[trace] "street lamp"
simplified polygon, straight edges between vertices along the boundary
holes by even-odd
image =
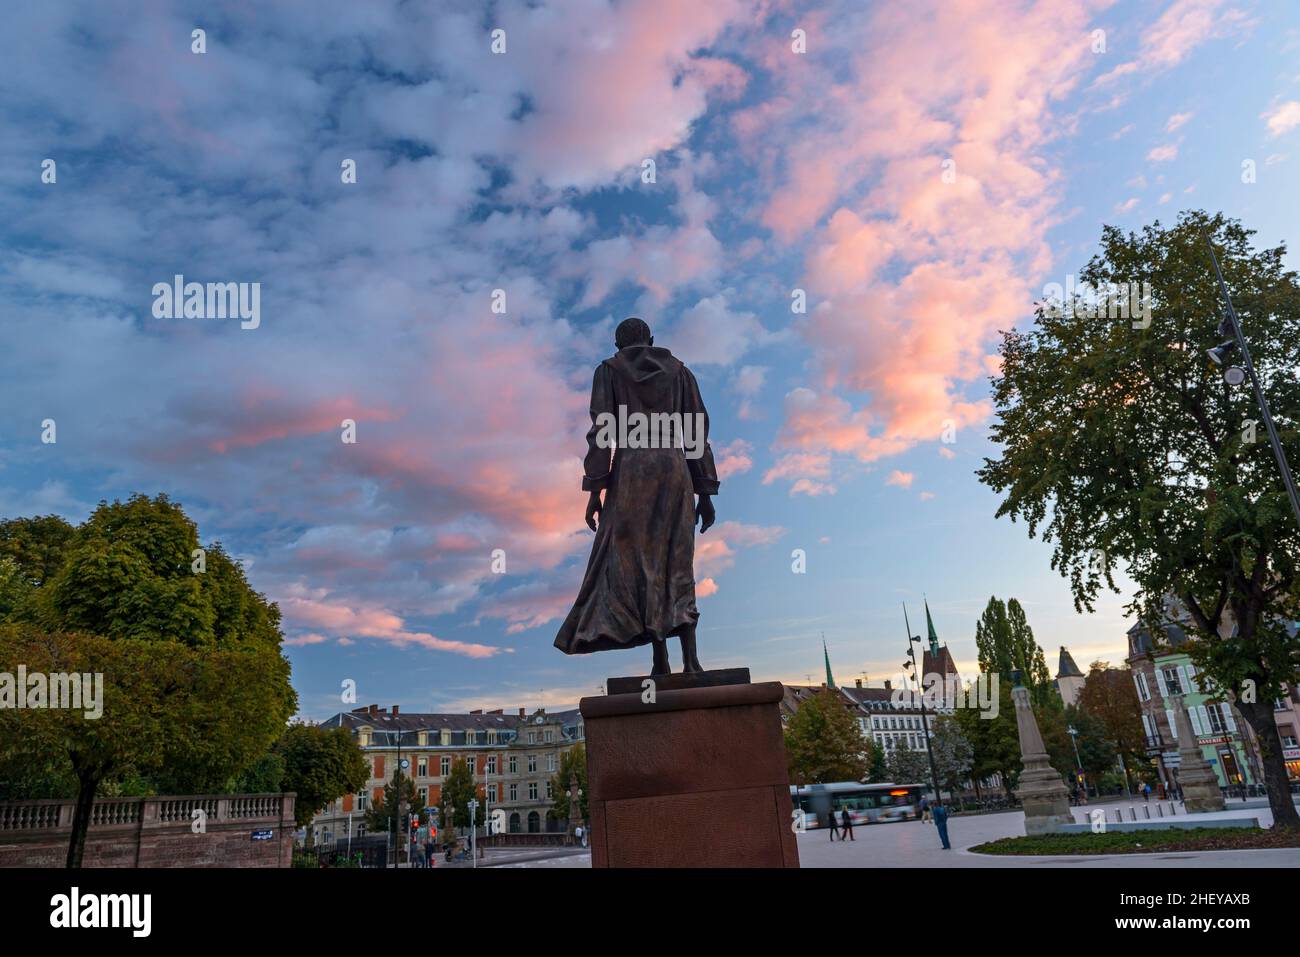
[[[470,820],[470,850],[472,862],[472,867],[476,869],[477,865],[476,842],[476,813],[479,803],[476,798],[471,798],[467,805],[469,810]]]
[[[927,715],[923,694],[919,694],[921,715],[926,752],[932,775],[932,782],[936,797],[936,806],[942,809],[943,803],[939,787],[937,770],[933,754],[931,749]],[[909,661],[905,662],[903,666],[905,671],[910,671],[919,693],[921,690],[921,678],[916,667],[915,645],[921,643],[921,638],[910,633],[910,625],[904,605],[906,631],[909,637],[908,648]]]
[[[1229,294],[1212,244],[1203,226],[1201,232],[1209,249],[1218,284],[1224,300],[1225,316],[1219,327],[1220,334],[1233,337],[1206,352],[1210,360],[1221,366],[1234,348],[1240,350],[1245,367],[1245,374],[1237,367],[1229,367],[1225,372],[1225,381],[1233,385],[1240,384],[1246,376],[1250,378],[1263,421],[1298,525],[1300,525],[1300,498],[1275,425],[1252,361],[1247,344]]]
[[[1084,770],[1082,766],[1077,743],[1077,738],[1079,731],[1072,725],[1067,727],[1067,731],[1071,738],[1076,758],[1076,779],[1086,795],[1086,785],[1084,781]]]

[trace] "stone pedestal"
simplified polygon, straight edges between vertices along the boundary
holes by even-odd
[[[1192,727],[1186,710],[1184,696],[1171,696],[1169,698],[1175,717],[1180,760],[1177,768],[1176,779],[1181,791],[1186,812],[1192,813],[1224,810],[1225,804],[1216,774],[1205,759]]]
[[[798,867],[797,847],[792,829],[792,808],[779,706],[784,690],[779,682],[750,684],[744,671],[743,683],[715,684],[719,673],[706,672],[699,676],[665,675],[645,689],[645,677],[610,679],[610,690],[635,689],[580,700],[585,725],[592,867]]]
[[[1022,754],[1022,770],[1015,793],[1022,804],[1025,816],[1025,831],[1027,836],[1057,832],[1065,825],[1074,824],[1074,819],[1069,807],[1069,794],[1059,774],[1051,765],[1030,705],[1028,689],[1018,685],[1012,690]]]

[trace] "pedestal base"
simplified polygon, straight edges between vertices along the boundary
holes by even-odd
[[[792,828],[792,809],[779,707],[784,687],[778,682],[655,689],[654,700],[640,689],[642,679],[633,679],[638,691],[583,699],[579,704],[585,726],[593,867],[798,867],[798,852]]]

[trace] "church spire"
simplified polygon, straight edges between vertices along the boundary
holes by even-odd
[[[828,652],[823,634],[823,646],[826,677],[826,683],[829,688],[834,689],[837,687],[834,680],[831,669]]]
[[[929,642],[932,656],[936,662],[939,657],[939,647],[937,635],[930,613],[928,606],[928,601],[926,601],[925,606]]]

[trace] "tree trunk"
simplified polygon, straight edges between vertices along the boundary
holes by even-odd
[[[77,771],[79,784],[66,863],[68,869],[81,869],[86,838],[92,815],[95,797],[99,782],[99,775],[90,771]]]
[[[1239,701],[1236,708],[1247,720],[1256,737],[1267,794],[1275,828],[1286,828],[1300,830],[1300,818],[1291,796],[1281,744],[1275,720],[1271,701],[1247,703]]]

